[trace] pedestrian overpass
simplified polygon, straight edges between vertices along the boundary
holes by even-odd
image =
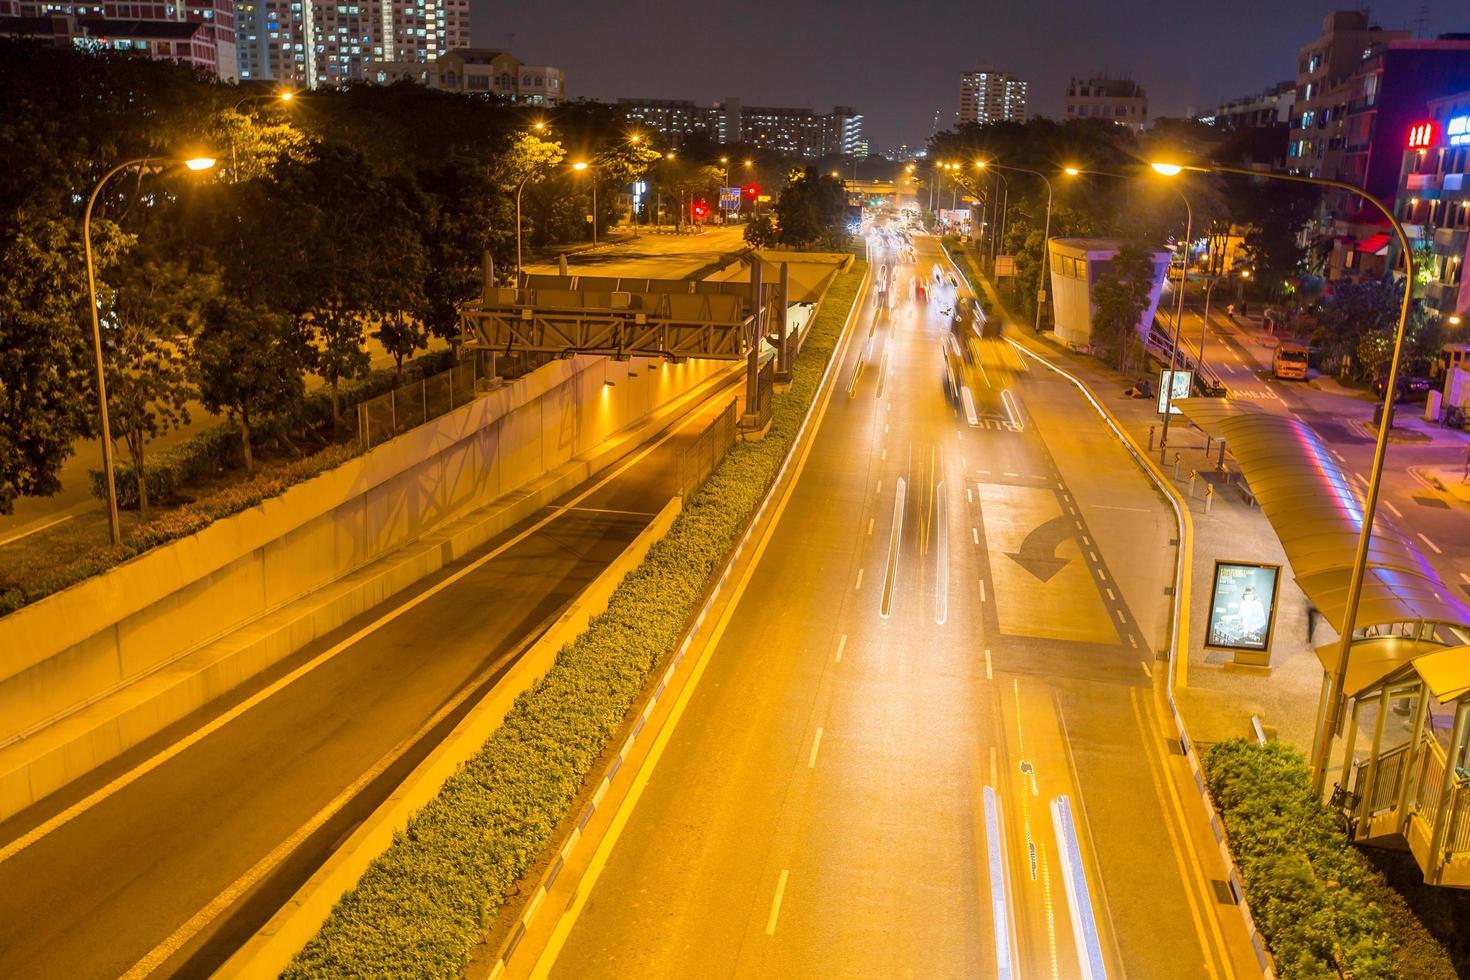
[[[1341,740],[1330,757],[1336,785],[1331,802],[1348,820],[1353,841],[1410,850],[1429,884],[1470,888],[1470,699],[1470,608],[1442,581],[1407,534],[1381,513],[1376,519],[1355,622],[1344,622],[1352,567],[1364,515],[1363,504],[1348,475],[1316,433],[1299,420],[1226,399],[1192,397],[1174,402],[1188,419],[1229,447],[1251,492],[1279,538],[1300,588],[1340,636],[1349,627],[1354,634],[1342,690],[1350,702],[1344,731],[1325,731],[1341,654],[1336,641],[1315,651],[1324,671],[1314,739]]]

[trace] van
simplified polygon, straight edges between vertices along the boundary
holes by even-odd
[[[1273,356],[1272,369],[1273,378],[1284,379],[1305,380],[1307,376],[1308,352],[1304,346],[1291,342],[1281,342],[1276,348]]]

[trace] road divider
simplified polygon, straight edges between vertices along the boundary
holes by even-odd
[[[885,619],[890,616],[899,556],[901,548],[903,526],[906,507],[907,485],[906,480],[901,477],[897,479],[888,551],[885,563],[884,582],[880,603],[880,615]]]
[[[1015,931],[1010,903],[1009,866],[1005,853],[1005,839],[1002,818],[995,790],[987,784],[983,789],[983,805],[987,842],[987,858],[990,898],[991,920],[996,958],[996,974],[999,980],[1009,980],[1020,975],[1016,959]]]
[[[1058,854],[1080,967],[1083,980],[1101,980],[1106,977],[1106,969],[1078,840],[1068,797],[1062,795],[1055,798],[1050,805],[1058,846]]]

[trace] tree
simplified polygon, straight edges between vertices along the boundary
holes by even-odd
[[[313,336],[313,368],[329,386],[334,431],[340,422],[340,381],[364,374],[371,363],[365,346],[367,327],[385,318],[421,307],[425,252],[416,230],[412,187],[399,177],[384,178],[360,152],[349,147],[318,143],[307,152],[305,162],[285,161],[276,170],[285,210],[300,217],[294,226],[308,260],[295,271],[291,303],[302,327]]]
[[[1152,246],[1137,240],[1123,243],[1100,277],[1093,289],[1094,306],[1092,340],[1106,359],[1126,372],[1128,356],[1138,337],[1139,324],[1148,307],[1156,276]]]
[[[743,237],[746,244],[753,248],[769,248],[778,244],[779,236],[776,228],[771,218],[766,214],[751,220],[746,226],[743,233]]]
[[[777,222],[780,244],[800,248],[816,248],[839,249],[846,247],[848,237],[846,193],[840,180],[820,173],[815,167],[807,167],[799,178],[787,184],[776,203]]]
[[[304,393],[303,372],[310,354],[305,339],[290,316],[278,310],[234,297],[221,296],[210,301],[204,309],[200,330],[192,343],[192,354],[197,368],[201,401],[210,412],[226,414],[239,425],[244,463],[247,473],[253,475],[252,422],[268,412],[282,412],[299,403]]]
[[[0,253],[0,267],[7,271],[0,279],[0,513],[11,513],[16,496],[53,494],[60,488],[59,471],[78,437],[95,431],[96,388],[90,331],[81,329],[86,317],[86,285],[79,238],[74,227],[50,217],[35,219],[20,213]],[[100,227],[93,246],[100,260],[116,247]]]
[[[196,325],[198,306],[216,283],[211,276],[192,274],[172,248],[147,249],[135,248],[110,276],[118,283],[99,298],[106,313],[104,340],[110,427],[114,439],[121,439],[129,454],[141,512],[147,516],[150,506],[146,479],[145,454],[147,443],[189,419],[187,405],[196,393],[187,369],[184,348]]]

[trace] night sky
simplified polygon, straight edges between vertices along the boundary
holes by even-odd
[[[959,72],[982,61],[1029,80],[1032,113],[1059,116],[1068,78],[1104,70],[1133,77],[1148,88],[1151,115],[1178,115],[1294,78],[1296,51],[1317,34],[1332,4],[1300,0],[1016,0],[998,2],[762,0],[720,4],[669,0],[548,0],[511,4],[472,0],[474,44],[509,48],[525,61],[563,67],[571,96],[614,100],[619,97],[685,98],[707,103],[730,95],[750,104],[804,106],[828,112],[834,104],[852,105],[865,114],[871,147],[877,152],[902,142],[923,144],[939,109],[941,129],[951,125],[957,105]],[[1447,31],[1470,31],[1470,3],[1465,0],[1380,0],[1371,6],[1373,20],[1387,28],[1420,29],[1430,36]]]

